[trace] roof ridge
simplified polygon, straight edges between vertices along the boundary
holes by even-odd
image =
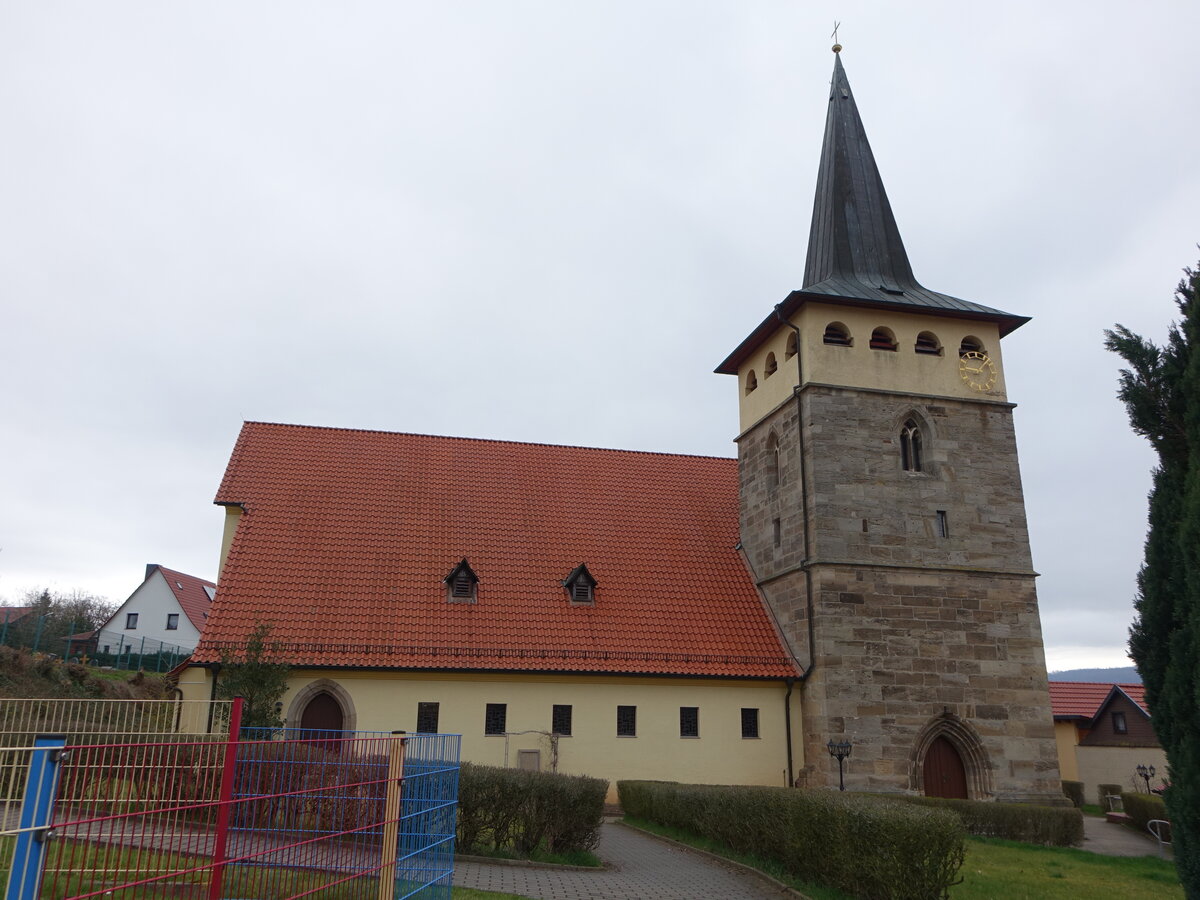
[[[616,447],[600,447],[575,444],[559,444],[542,441],[524,441],[402,431],[391,431],[375,428],[363,428],[270,422],[258,420],[244,420],[244,425],[260,425],[275,428],[287,428],[326,432],[338,432],[421,438],[514,446],[543,447],[558,449],[690,459],[706,459],[735,462],[737,457],[620,448]]]

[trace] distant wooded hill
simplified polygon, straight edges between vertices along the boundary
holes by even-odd
[[[1135,667],[1096,668],[1078,669],[1050,672],[1049,679],[1053,681],[1085,682],[1124,683],[1141,683],[1142,680]]]

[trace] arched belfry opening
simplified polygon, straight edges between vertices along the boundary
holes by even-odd
[[[979,800],[990,799],[994,793],[991,764],[981,740],[972,725],[948,710],[927,722],[914,744],[911,761],[910,789],[927,796]]]

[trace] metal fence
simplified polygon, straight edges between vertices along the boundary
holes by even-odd
[[[165,735],[115,742],[42,735],[34,746],[10,746],[0,751],[20,759],[2,771],[28,773],[17,808],[8,810],[0,840],[13,846],[7,896],[10,900],[106,898],[196,897],[279,898],[318,897],[333,900],[397,900],[412,896],[448,900],[451,888],[459,747],[457,735],[272,732],[240,729],[240,701],[233,702],[226,735]]]

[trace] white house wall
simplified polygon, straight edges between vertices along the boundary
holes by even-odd
[[[103,653],[107,644],[111,653],[117,652],[118,645],[133,646],[133,652],[139,652],[144,638],[147,654],[158,650],[154,642],[177,646],[186,651],[193,650],[199,639],[199,632],[187,618],[161,570],[157,571],[137,588],[103,627],[96,648]],[[178,629],[167,630],[167,616],[178,613]],[[125,627],[128,613],[137,613],[137,628],[129,629]]]

